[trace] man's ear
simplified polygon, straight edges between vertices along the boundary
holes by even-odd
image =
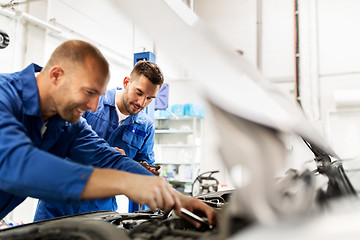
[[[130,78],[129,77],[125,77],[123,81],[123,85],[124,89],[126,89],[128,84],[129,84],[130,80]]]
[[[56,85],[58,85],[62,79],[64,74],[64,73],[63,69],[59,66],[55,66],[53,67],[52,67],[49,73],[49,77],[50,77],[52,83]]]

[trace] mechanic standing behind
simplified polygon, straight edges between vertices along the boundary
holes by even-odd
[[[4,217],[28,196],[54,202],[73,203],[80,203],[81,200],[107,198],[122,194],[139,203],[148,205],[151,209],[160,208],[166,211],[174,208],[177,213],[181,215],[180,207],[184,207],[191,211],[201,211],[209,218],[210,224],[218,222],[218,217],[214,210],[199,200],[187,197],[172,189],[163,178],[143,175],[153,175],[139,164],[115,150],[104,140],[98,136],[81,116],[86,111],[96,111],[100,95],[105,93],[109,78],[109,66],[107,61],[97,48],[86,42],[75,40],[71,40],[63,43],[54,51],[44,69],[33,63],[22,71],[9,74],[0,74],[0,218]]]
[[[164,81],[164,77],[158,65],[149,61],[138,61],[135,65],[129,76],[125,77],[123,81],[123,88],[109,90],[100,99],[98,108],[96,112],[86,112],[83,116],[96,132],[108,142],[113,147],[121,151],[129,157],[139,162],[155,175],[159,175],[161,173],[153,166],[155,161],[154,154],[154,137],[155,133],[154,122],[143,110],[153,101],[160,89]],[[112,198],[110,203],[109,200],[97,200],[101,210],[110,210],[117,211],[117,206],[116,199]],[[132,211],[137,210],[137,205],[131,201],[129,203]],[[108,205],[112,202],[112,206]]]
[[[156,96],[164,81],[163,75],[157,64],[147,61],[138,61],[134,67],[129,77],[125,77],[123,81],[124,89],[112,89],[107,91],[106,94],[101,96],[99,102],[98,107],[96,112],[89,111],[84,113],[83,116],[95,132],[101,137],[108,141],[111,146],[124,151],[127,156],[139,162],[144,162],[149,164],[148,171],[155,160],[153,151],[155,130],[153,124],[153,120],[143,111],[152,101]],[[36,221],[45,219],[50,217],[58,217],[64,215],[68,215],[103,210],[117,210],[116,197],[111,198],[85,201],[78,205],[56,203],[41,201],[38,205],[34,220]],[[158,176],[158,171],[151,171]],[[59,213],[59,215],[49,214],[50,213]]]

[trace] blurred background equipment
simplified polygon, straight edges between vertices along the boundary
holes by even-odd
[[[215,192],[217,192],[218,188],[219,182],[216,178],[212,177],[213,174],[218,173],[220,172],[218,171],[209,171],[201,174],[195,179],[192,185],[192,196],[197,196],[201,194],[205,194]]]
[[[169,85],[168,83],[164,83],[158,93],[155,99],[155,110],[165,110],[168,108],[169,104],[168,105],[169,99]]]
[[[9,35],[5,32],[1,30],[0,31],[0,49],[6,48],[9,44],[9,39],[10,41]]]

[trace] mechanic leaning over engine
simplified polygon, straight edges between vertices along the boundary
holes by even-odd
[[[199,200],[185,196],[171,188],[169,184],[162,178],[155,176],[135,161],[114,149],[104,140],[95,133],[82,117],[83,113],[90,110],[96,111],[100,95],[105,93],[109,78],[109,66],[107,61],[97,48],[86,42],[75,40],[65,42],[55,49],[46,66],[42,68],[35,64],[30,65],[22,71],[9,74],[0,74],[0,210],[0,218],[4,217],[28,196],[48,201],[77,204],[84,200],[106,198],[120,194],[124,194],[130,199],[141,204],[145,204],[152,209],[160,208],[166,211],[174,208],[177,214],[181,215],[180,208],[184,207],[191,211],[201,211],[209,220],[210,225],[218,223],[218,217],[214,210]],[[198,228],[201,223],[194,223]]]
[[[89,110],[82,115],[95,132],[101,137],[108,141],[111,146],[121,150],[129,157],[145,165],[149,171],[158,176],[159,172],[152,166],[155,161],[153,148],[155,130],[152,119],[143,111],[153,100],[160,89],[164,81],[163,75],[159,67],[154,63],[147,61],[138,61],[129,76],[125,77],[123,81],[124,90],[120,88],[108,90],[105,95],[101,95],[96,113]],[[40,200],[35,215],[34,221],[67,215],[103,210],[117,210],[117,205],[115,197],[103,199],[82,201],[81,205],[49,202]],[[128,203],[138,206],[132,202]]]

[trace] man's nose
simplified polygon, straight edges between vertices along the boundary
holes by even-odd
[[[146,105],[147,99],[145,96],[141,98],[139,103],[141,107],[144,107]]]
[[[99,98],[100,97],[95,97],[93,98],[89,101],[89,102],[87,106],[91,111],[96,112],[98,106]]]

